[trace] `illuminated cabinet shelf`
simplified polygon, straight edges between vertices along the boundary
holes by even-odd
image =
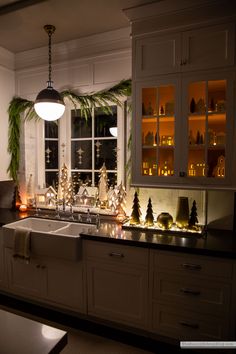
[[[211,187],[230,186],[232,174],[231,167],[233,156],[231,146],[233,146],[232,137],[233,116],[232,105],[227,102],[232,100],[233,86],[233,80],[229,73],[219,74],[212,72],[201,74],[192,74],[185,77],[169,75],[168,79],[160,78],[138,82],[135,86],[136,105],[135,110],[135,124],[134,129],[135,133],[134,166],[134,173],[133,178],[134,184],[143,185],[156,185],[161,184],[196,186],[207,185]]]

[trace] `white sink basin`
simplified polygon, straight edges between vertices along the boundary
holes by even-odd
[[[32,230],[32,231],[43,232],[48,232],[56,230],[65,226],[68,225],[68,222],[61,221],[57,220],[52,220],[35,218],[31,217],[33,218],[28,218],[17,221],[7,225],[6,224],[7,228],[14,229],[17,227],[28,228]]]
[[[53,231],[53,234],[60,235],[64,236],[77,237],[81,234],[79,233],[85,233],[89,232],[96,231],[96,226],[94,225],[79,223],[78,224],[74,223],[69,223],[68,225],[59,229],[60,230]]]
[[[26,228],[31,230],[31,253],[35,255],[39,255],[62,258],[70,260],[78,260],[81,255],[81,241],[79,233],[86,230],[91,225],[81,224],[77,224],[56,220],[52,220],[32,218],[29,218],[8,224],[3,226],[3,241],[4,247],[10,248],[14,249],[14,237],[15,229],[19,227],[22,228]]]

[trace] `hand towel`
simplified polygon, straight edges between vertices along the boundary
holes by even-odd
[[[14,230],[14,244],[13,257],[18,258],[19,258],[26,261],[28,263],[30,259],[30,244],[31,234],[31,230],[32,229],[19,227]]]

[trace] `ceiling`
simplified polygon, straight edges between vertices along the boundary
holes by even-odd
[[[56,26],[56,31],[52,39],[52,43],[57,43],[117,29],[129,26],[129,22],[123,13],[122,9],[136,6],[156,1],[150,0],[17,0],[0,0],[0,46],[14,53],[20,52],[48,45],[47,36],[43,29],[44,24],[52,24]]]

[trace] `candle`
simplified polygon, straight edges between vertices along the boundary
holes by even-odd
[[[23,204],[21,204],[19,208],[19,211],[22,212],[26,212],[27,210],[27,205]]]

